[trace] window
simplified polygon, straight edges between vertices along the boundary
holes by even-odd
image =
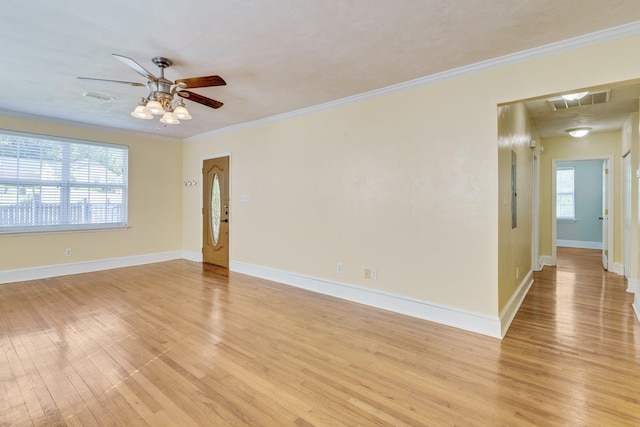
[[[562,168],[558,168],[556,172],[556,219],[575,220],[575,186],[574,173],[575,171],[573,167]]]
[[[0,233],[69,230],[124,227],[127,223],[128,146],[105,144],[47,136],[12,132],[1,130],[0,135]]]

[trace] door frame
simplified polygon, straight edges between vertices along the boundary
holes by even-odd
[[[533,232],[532,243],[532,271],[542,271],[542,264],[540,261],[539,239],[540,207],[540,156],[534,152],[533,155],[533,220],[532,234]]]
[[[201,185],[204,185],[202,171],[204,168],[204,161],[224,157],[229,157],[229,175],[228,179],[229,195],[229,206],[230,206],[228,218],[229,218],[229,237],[228,241],[229,255],[229,269],[231,269],[231,245],[232,247],[231,239],[233,223],[231,217],[233,212],[231,208],[232,186],[231,169],[232,171],[232,157],[231,152],[223,152],[219,153],[213,154],[200,157],[200,177]],[[201,208],[199,218],[199,227],[198,227],[200,243],[200,248],[202,248],[204,244],[203,238],[204,216],[204,204],[203,189],[199,193],[200,201],[199,203]],[[202,251],[200,253],[200,262],[204,262]]]
[[[557,163],[562,162],[570,162],[590,160],[601,160],[606,161],[609,172],[609,178],[607,184],[607,197],[606,204],[609,214],[609,219],[607,223],[607,242],[602,241],[608,251],[608,271],[615,272],[618,270],[614,267],[614,223],[616,220],[614,206],[615,170],[614,155],[603,155],[587,156],[564,158],[552,158],[551,183],[552,188],[551,195],[551,210],[552,216],[551,220],[552,242],[552,257],[554,266],[557,262],[557,227],[556,204],[556,183]]]
[[[622,227],[623,251],[624,275],[628,282],[628,283],[632,281],[630,274],[631,259],[631,211],[633,210],[631,204],[632,199],[633,175],[632,168],[633,170],[631,153],[630,151],[622,156],[622,189],[621,193],[622,205]],[[627,217],[627,212],[630,215]]]

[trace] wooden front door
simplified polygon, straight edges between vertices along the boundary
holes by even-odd
[[[203,262],[229,268],[229,156],[217,158],[205,160],[203,166]]]

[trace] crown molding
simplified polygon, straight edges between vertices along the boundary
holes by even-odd
[[[46,123],[54,125],[65,126],[107,133],[124,135],[143,138],[157,140],[161,140],[180,143],[184,140],[179,138],[134,131],[130,130],[80,122],[52,117],[38,115],[10,110],[0,109],[0,116],[18,119],[36,121],[42,123]]]
[[[390,94],[471,74],[483,72],[502,67],[536,59],[563,52],[640,34],[640,20],[631,23],[603,30],[518,52],[452,69],[393,85],[309,107],[253,121],[237,124],[183,139],[183,142],[193,142],[213,136],[256,126],[325,110],[371,98]]]

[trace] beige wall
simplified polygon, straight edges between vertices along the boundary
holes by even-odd
[[[461,246],[462,241],[483,241],[483,247],[492,252],[496,251],[495,209],[484,205],[483,195],[495,179],[497,168],[496,158],[482,154],[493,149],[495,141],[476,141],[472,146],[455,144],[456,140],[475,140],[473,130],[483,119],[449,115],[437,106],[427,102],[420,91],[412,91],[329,110],[221,135],[185,145],[185,170],[200,171],[202,157],[221,152],[231,152],[231,256],[234,260],[377,289],[444,304],[462,304],[470,310],[490,312],[496,302],[494,295],[495,265],[484,263],[473,245]],[[200,246],[200,195],[193,191],[185,197],[185,218],[193,218],[194,222],[185,221],[185,248],[197,252]],[[473,283],[479,270],[484,278],[494,276],[494,280],[479,281],[472,289],[456,288],[457,283]],[[378,280],[364,280],[364,268],[377,269]],[[343,262],[344,274],[336,274],[336,262]],[[249,195],[249,202],[240,202],[241,195]],[[484,118],[495,121],[495,113]],[[440,124],[434,129],[433,119]],[[462,259],[466,268],[459,268]]]
[[[301,116],[210,136],[184,145],[184,176],[200,176],[201,158],[231,151],[231,259],[391,292],[436,303],[495,316],[502,302],[510,298],[511,284],[499,296],[498,275],[500,254],[498,250],[499,208],[499,180],[496,108],[498,104],[640,77],[640,57],[635,54],[640,37],[635,36],[460,77]],[[184,246],[187,251],[200,252],[200,194],[187,189],[184,198]],[[378,281],[364,280],[362,272],[365,267],[378,269]],[[344,263],[344,274],[335,274],[336,261]],[[249,202],[241,202],[242,194],[250,196]]]
[[[12,236],[0,236],[0,270],[6,270],[89,261],[181,250],[182,222],[181,200],[182,196],[182,145],[178,143],[89,130],[70,126],[61,126],[0,116],[0,128],[11,130],[129,145],[129,229],[116,231],[82,232]],[[65,248],[72,248],[72,257],[64,257]]]
[[[182,179],[200,179],[202,159],[226,152],[231,153],[231,259],[291,272],[365,287],[495,317],[514,289],[515,281],[499,282],[499,275],[513,275],[515,264],[526,264],[526,237],[516,239],[520,254],[505,262],[499,248],[513,246],[510,233],[498,233],[504,219],[500,211],[502,169],[499,165],[497,106],[529,98],[640,77],[639,35],[484,71],[465,74],[397,92],[294,117],[209,136],[181,144],[0,117],[2,128],[128,144],[130,148],[130,229],[126,231],[9,237],[0,237],[0,270],[118,257],[183,249],[195,255],[201,251],[201,186],[183,187]],[[378,280],[363,279],[363,268],[377,269]],[[344,274],[336,274],[336,262],[343,262]],[[74,257],[63,257],[66,246],[73,249]],[[518,181],[526,185],[526,176]]]
[[[533,173],[534,151],[530,147],[530,140],[539,141],[539,136],[533,125],[530,117],[522,103],[518,103],[498,107],[498,156],[499,178],[499,260],[499,286],[498,290],[499,310],[503,309],[524,279],[532,270],[533,194]],[[512,229],[512,204],[511,200],[512,186],[512,152],[516,154],[517,162],[517,226]]]
[[[610,155],[614,156],[614,216],[609,218],[614,221],[614,254],[613,263],[623,263],[622,218],[622,169],[621,156],[622,136],[620,131],[610,133],[594,133],[578,139],[569,136],[558,138],[542,139],[541,144],[544,148],[540,161],[540,256],[553,256],[552,245],[552,159],[562,160],[603,157]]]

